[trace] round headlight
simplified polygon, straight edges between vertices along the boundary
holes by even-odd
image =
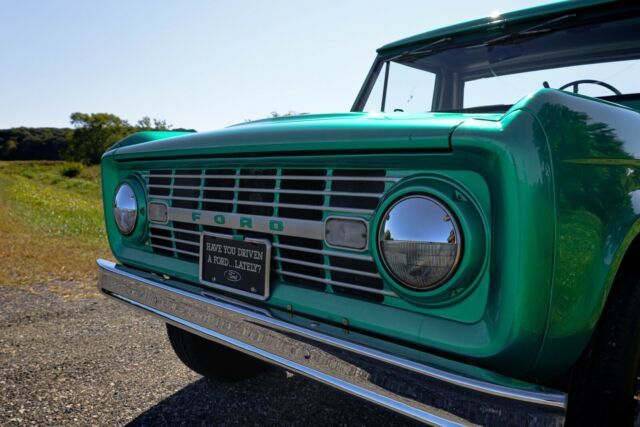
[[[388,272],[401,284],[413,290],[424,291],[432,289],[444,283],[454,272],[459,262],[462,242],[458,226],[452,213],[439,201],[423,195],[411,195],[396,202],[384,213],[379,230],[379,249],[381,258]]]
[[[137,218],[137,200],[134,192],[131,186],[123,182],[118,188],[114,200],[114,214],[116,223],[119,230],[123,235],[128,235],[133,232]]]

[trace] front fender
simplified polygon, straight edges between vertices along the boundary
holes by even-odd
[[[503,348],[500,358],[492,361],[492,366],[510,366],[517,360],[523,374],[531,369],[542,344],[547,321],[553,270],[555,223],[555,206],[551,160],[544,131],[534,116],[527,112],[515,109],[498,121],[469,120],[460,125],[452,135],[453,152],[466,163],[460,167],[474,166],[487,182],[490,191],[492,218],[491,284],[486,312],[483,320],[491,334],[491,342]]]
[[[557,226],[553,276],[548,325],[541,351],[534,369],[535,374],[546,377],[556,376],[571,366],[585,349],[595,329],[625,250],[638,233],[640,214],[640,179],[639,170],[640,140],[637,136],[640,129],[640,113],[622,106],[556,90],[542,90],[514,107],[530,112],[541,124],[549,143],[555,180],[554,190],[557,208],[556,221]]]

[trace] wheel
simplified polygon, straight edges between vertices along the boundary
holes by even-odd
[[[255,376],[267,370],[270,365],[255,358],[240,352],[208,340],[167,323],[168,337],[172,347],[179,359],[190,369],[203,376],[214,380],[226,382],[235,382]]]
[[[567,419],[567,425],[573,426],[596,425],[610,425],[623,426],[640,425],[640,381],[638,381],[640,364],[640,278],[627,275],[619,277],[615,282],[599,323],[597,330],[589,346],[574,369],[569,390],[569,401]]]

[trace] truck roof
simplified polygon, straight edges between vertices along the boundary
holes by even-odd
[[[385,45],[378,49],[379,53],[383,54],[389,51],[393,51],[415,45],[421,45],[436,41],[445,37],[474,33],[486,33],[492,29],[499,30],[507,24],[511,24],[528,21],[534,21],[563,13],[569,13],[580,10],[609,3],[613,3],[617,0],[568,0],[519,10],[502,14],[496,17],[486,17],[464,22],[457,24],[440,28],[396,41]]]

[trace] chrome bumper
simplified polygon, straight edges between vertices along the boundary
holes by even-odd
[[[540,424],[559,425],[563,424],[566,405],[566,395],[555,391],[540,391],[533,387],[511,388],[452,373],[404,358],[399,357],[357,343],[358,334],[343,332],[346,340],[325,332],[340,328],[308,320],[304,323],[299,316],[291,316],[291,322],[278,319],[268,311],[211,294],[202,293],[196,288],[183,283],[182,290],[157,276],[98,259],[99,273],[98,289],[104,294],[155,315],[168,323],[332,386],[428,424],[445,426],[479,424]]]

